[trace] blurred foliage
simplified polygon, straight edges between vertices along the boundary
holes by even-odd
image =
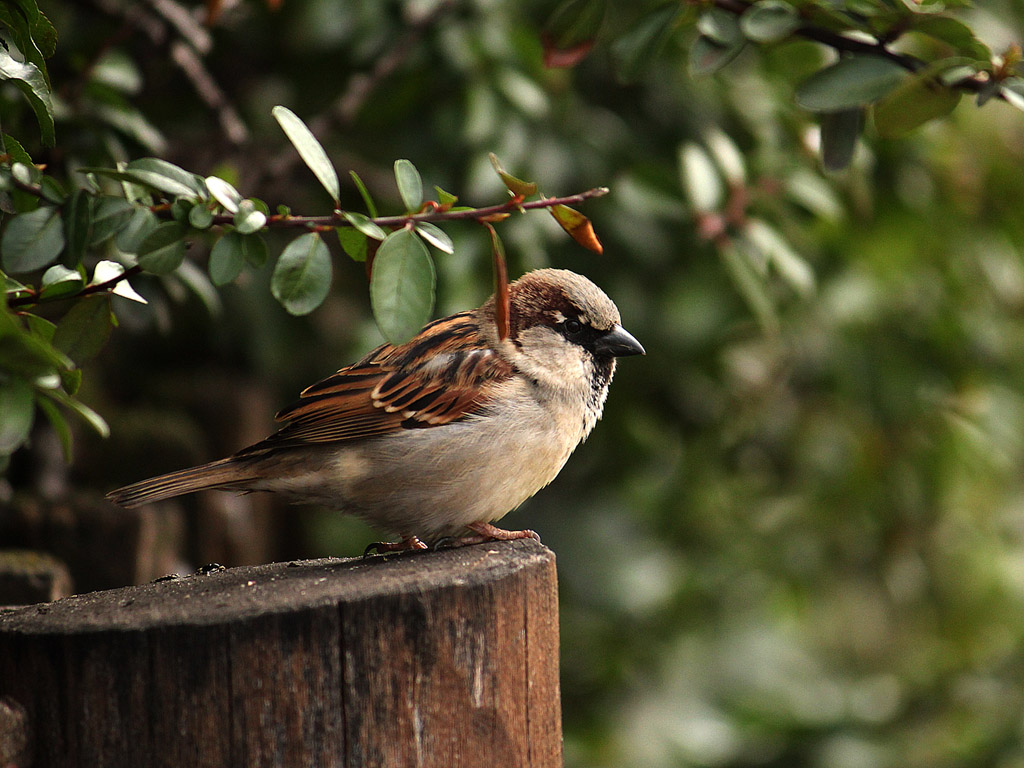
[[[304,213],[326,213],[330,204],[270,116],[279,103],[302,116],[337,167],[354,169],[371,194],[395,211],[410,208],[394,181],[394,159],[410,158],[427,189],[457,190],[462,201],[485,206],[506,194],[487,154],[497,153],[511,173],[561,194],[608,185],[612,194],[581,206],[605,248],[602,257],[580,248],[546,215],[517,216],[499,225],[513,274],[551,264],[585,273],[607,290],[649,355],[621,364],[602,423],[550,487],[506,520],[538,530],[560,559],[566,759],[569,766],[1024,766],[1024,183],[1018,61],[1024,8],[1013,2],[811,2],[619,3],[468,0],[225,2],[209,28],[198,3],[176,22],[151,5],[92,0],[45,5],[59,41],[46,62],[53,87],[54,147],[48,148],[39,104],[16,82],[0,86],[0,126],[75,206],[76,170],[156,156]],[[131,278],[145,305],[120,295],[80,296],[77,322],[119,321],[88,345],[78,333],[36,348],[52,375],[47,393],[81,385],[78,396],[112,425],[109,441],[82,436],[69,478],[96,491],[241,448],[237,433],[196,402],[234,403],[251,410],[253,387],[266,388],[277,405],[381,340],[370,318],[365,270],[330,239],[334,284],[317,310],[300,319],[284,312],[271,295],[271,264],[232,275],[205,236],[194,236],[177,270]],[[450,223],[451,254],[437,253],[437,315],[476,305],[490,292],[491,238],[475,223]],[[373,535],[332,513],[281,514],[306,526],[307,541],[280,555],[357,553]],[[34,493],[35,441],[13,457],[8,492]],[[19,330],[46,339],[70,309],[55,301]],[[9,419],[11,400],[34,395],[5,387],[1,436],[28,428]],[[344,210],[367,210],[357,184],[343,183],[336,194]],[[49,290],[77,292],[89,282],[60,272]],[[295,235],[265,232],[274,263]],[[39,234],[54,224],[37,213]]]

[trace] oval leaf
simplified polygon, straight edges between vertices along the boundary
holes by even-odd
[[[871,55],[857,55],[845,58],[836,63],[817,72],[800,85],[796,93],[796,101],[803,108],[818,112],[837,112],[873,103],[895,89],[909,75],[905,69],[889,59]]]
[[[76,270],[67,268],[59,263],[47,269],[43,276],[41,282],[41,296],[50,299],[65,296],[78,292],[83,286],[84,281],[81,274]]]
[[[760,43],[770,43],[777,42],[787,37],[800,26],[800,19],[796,10],[793,6],[779,0],[763,0],[751,6],[740,18],[740,27],[744,35],[750,40]]]
[[[420,174],[411,161],[404,159],[399,159],[394,162],[394,172],[398,189],[406,211],[411,212],[417,211],[422,203],[423,190]]]
[[[0,421],[0,455],[6,456],[12,453],[28,439],[34,418],[34,400],[31,386],[22,379],[14,377],[0,379],[0,411],[5,415]]]
[[[338,206],[340,197],[340,187],[337,174],[324,148],[300,118],[287,108],[279,105],[273,108],[271,112],[303,160]]]
[[[233,214],[238,212],[239,206],[243,199],[240,193],[228,182],[216,176],[211,176],[206,178],[205,182],[211,194],[218,203],[227,211]]]
[[[109,295],[96,295],[87,297],[75,303],[58,324],[54,333],[53,342],[54,347],[65,354],[79,366],[95,356],[105,345],[113,328]]]
[[[831,113],[827,113],[822,116],[820,129],[822,158],[824,167],[830,171],[838,171],[847,167],[852,160],[863,123],[861,108]]]
[[[961,92],[941,85],[933,77],[920,75],[908,79],[885,97],[874,105],[872,113],[875,126],[881,136],[889,139],[900,138],[929,120],[945,115],[954,109],[960,101]]]
[[[343,214],[346,220],[356,229],[368,237],[378,240],[384,240],[387,234],[382,228],[365,215],[358,213],[345,211]]]
[[[184,237],[186,228],[176,222],[166,222],[159,225],[144,237],[138,247],[137,255],[139,265],[147,271],[156,274],[167,274],[178,268],[184,260],[186,247]]]
[[[0,241],[0,249],[4,270],[11,273],[29,272],[46,266],[56,259],[63,249],[65,241],[61,217],[57,208],[44,206],[32,211],[17,215],[9,222]]]
[[[357,229],[349,227],[339,227],[336,231],[341,245],[346,254],[353,260],[357,262],[365,262],[368,254],[367,236]]]
[[[82,260],[86,249],[92,238],[92,220],[95,201],[84,189],[77,189],[67,201],[63,216],[65,228],[65,237],[67,253],[65,259],[70,264],[76,264]]]
[[[255,207],[253,201],[249,200],[243,200],[239,206],[239,210],[234,217],[233,222],[239,233],[244,235],[255,233],[265,226],[267,219],[266,215]]]
[[[454,245],[450,237],[445,232],[435,225],[429,222],[420,222],[415,225],[416,232],[425,240],[439,250],[450,255],[454,253]]]
[[[179,196],[202,199],[207,197],[208,191],[202,178],[195,174],[167,161],[157,158],[142,158],[128,163],[125,169],[130,173],[151,179],[155,182],[150,185]],[[176,185],[184,188],[184,192],[172,191]],[[159,181],[154,177],[160,177]]]
[[[127,200],[117,197],[104,196],[98,199],[93,212],[90,246],[98,245],[126,226],[131,219],[135,209]]]
[[[137,253],[142,242],[148,234],[155,230],[159,223],[155,215],[146,208],[136,208],[127,223],[115,234],[115,246],[124,253],[133,254]]]
[[[284,249],[275,266],[271,281],[271,291],[274,296],[290,314],[298,316],[307,314],[317,308],[326,297],[330,289],[332,270],[329,252],[318,233],[310,232],[294,240]]]
[[[690,48],[689,62],[690,72],[695,75],[705,75],[714,73],[726,65],[738,55],[746,43],[741,39],[732,45],[722,45],[704,35],[699,35]]]
[[[427,249],[418,236],[408,229],[401,229],[390,234],[381,245],[374,259],[370,284],[371,303],[376,321],[385,338],[393,344],[401,344],[414,336],[430,318],[434,303],[435,287],[435,270]]]
[[[256,233],[248,235],[243,235],[241,239],[242,249],[246,262],[252,267],[257,269],[263,266],[267,261],[269,255],[266,243],[260,234]]]
[[[221,286],[231,282],[240,274],[245,264],[245,256],[243,249],[241,235],[233,231],[225,234],[216,242],[211,250],[208,267],[210,278],[215,285]]]
[[[730,47],[742,42],[742,35],[739,23],[736,16],[732,13],[712,6],[698,18],[697,28],[700,33],[714,42],[725,47]]]

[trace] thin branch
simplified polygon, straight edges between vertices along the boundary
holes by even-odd
[[[142,268],[138,264],[128,268],[122,273],[103,282],[85,286],[77,292],[52,298],[44,298],[34,291],[26,295],[14,297],[7,300],[7,307],[16,307],[43,304],[58,301],[76,299],[95,294],[109,292],[121,282],[142,272]]]
[[[382,228],[395,229],[413,226],[417,223],[474,220],[485,224],[516,212],[554,207],[560,205],[577,205],[587,200],[605,196],[610,190],[606,187],[597,187],[573,195],[525,201],[518,197],[514,197],[503,203],[485,207],[456,210],[439,210],[431,209],[413,214],[377,217],[369,220]],[[80,291],[51,299],[41,298],[35,290],[28,294],[7,299],[7,307],[20,307],[60,300],[66,300],[109,291],[122,281],[141,273],[143,268],[137,265],[127,268],[123,273],[103,282],[83,287]],[[330,215],[311,216],[272,215],[267,218],[266,228],[278,228],[331,229],[353,226],[341,210]],[[27,183],[12,179],[13,185],[21,191],[42,198],[43,192],[41,186]],[[231,225],[234,217],[229,214],[219,214],[214,217],[213,225]],[[163,204],[149,208],[160,217],[171,217],[169,206]]]
[[[383,228],[396,229],[422,222],[462,221],[467,220],[485,221],[490,217],[521,211],[553,207],[557,205],[575,205],[591,199],[606,195],[609,191],[607,187],[599,187],[565,197],[547,198],[525,202],[512,197],[506,202],[486,207],[444,211],[440,210],[429,210],[419,213],[377,217],[369,220]],[[267,227],[337,228],[353,226],[340,211],[330,215],[318,216],[286,216],[276,215],[268,217]],[[214,217],[214,224],[231,224],[233,216],[225,214]]]

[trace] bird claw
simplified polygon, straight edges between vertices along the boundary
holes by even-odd
[[[484,522],[476,522],[466,526],[469,530],[473,531],[475,535],[459,537],[445,537],[434,544],[435,549],[443,547],[458,547],[494,541],[504,541],[530,538],[539,542],[541,537],[533,530],[505,530]]]
[[[364,551],[363,558],[367,557],[374,553],[379,554],[385,554],[389,552],[403,551],[422,550],[428,549],[427,545],[414,535],[403,536],[400,542],[375,542],[368,545]]]

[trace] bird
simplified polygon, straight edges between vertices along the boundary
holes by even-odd
[[[424,549],[442,542],[456,545],[539,537],[533,530],[503,530],[493,524],[551,482],[601,418],[618,357],[646,354],[643,346],[623,326],[614,302],[591,280],[569,270],[545,268],[528,272],[474,310],[459,312],[427,324],[414,338],[400,345],[383,344],[355,362],[301,391],[298,400],[277,413],[280,430],[228,457],[137,482],[107,493],[108,500],[128,509],[209,488],[240,492],[271,491],[295,502],[319,504],[357,517],[398,540],[372,543],[366,552]]]

